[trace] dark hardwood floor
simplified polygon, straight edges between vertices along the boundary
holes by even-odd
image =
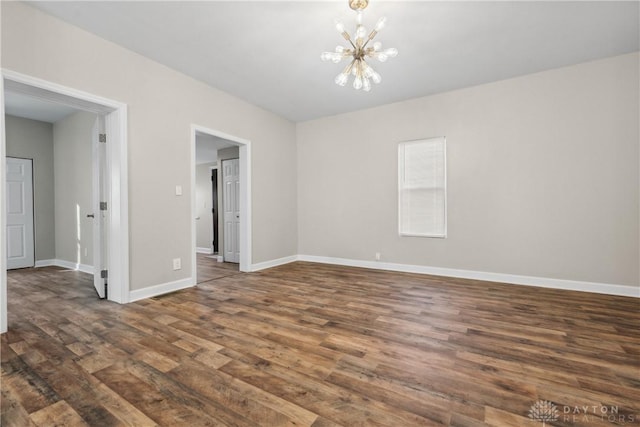
[[[640,313],[637,299],[297,262],[252,274],[238,273],[236,266],[212,263],[200,266],[198,287],[126,305],[96,300],[90,276],[50,267],[9,272],[9,332],[1,336],[2,426],[119,426],[395,426],[440,425],[463,426],[541,426],[541,413],[529,412],[538,401],[551,401],[558,412],[548,414],[546,425],[604,426],[640,424]]]

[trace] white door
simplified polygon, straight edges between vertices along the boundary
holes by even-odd
[[[105,139],[104,130],[104,118],[99,116],[96,121],[92,130],[93,176],[93,211],[87,215],[93,218],[93,255],[94,277],[94,286],[100,298],[107,298],[106,285],[108,278],[103,272],[107,272],[107,239],[105,234],[107,218],[107,206],[100,204],[106,200],[108,182],[106,179],[106,142],[101,142],[101,134]]]
[[[228,262],[239,263],[240,258],[239,247],[240,214],[239,201],[239,159],[222,160],[223,176],[223,194],[224,216],[224,260]]]
[[[7,246],[7,269],[33,267],[35,262],[34,247],[35,249],[34,236],[33,173],[32,160],[6,157],[6,200],[7,232],[6,236]]]

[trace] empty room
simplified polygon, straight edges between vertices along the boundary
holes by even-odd
[[[458,426],[640,426],[640,1],[404,1],[400,0],[210,1],[0,1],[0,209],[0,425],[5,426]]]

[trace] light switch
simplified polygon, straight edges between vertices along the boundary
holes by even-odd
[[[177,196],[181,196],[182,194],[182,186],[180,185],[176,185],[175,190],[176,197]]]

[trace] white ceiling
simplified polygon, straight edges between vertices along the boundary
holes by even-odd
[[[5,113],[9,115],[31,119],[45,122],[54,123],[66,117],[79,110],[69,106],[24,95],[9,91],[5,91]]]
[[[148,1],[32,2],[35,6],[55,16],[293,121],[303,121],[470,86],[639,50],[639,5],[638,1],[616,2],[549,1],[481,2],[382,1],[372,0],[364,15],[365,26],[371,27],[380,16],[388,16],[387,25],[377,37],[386,47],[397,47],[400,55],[382,64],[373,64],[382,76],[382,82],[369,93],[335,85],[333,81],[344,65],[320,62],[320,52],[333,49],[343,40],[334,27],[333,18],[342,18],[351,32],[356,14],[348,8],[347,0],[334,1],[208,1],[188,2]]]
[[[227,140],[214,136],[206,134],[200,132],[196,132],[196,165],[217,162],[217,152],[221,149],[236,145]]]

